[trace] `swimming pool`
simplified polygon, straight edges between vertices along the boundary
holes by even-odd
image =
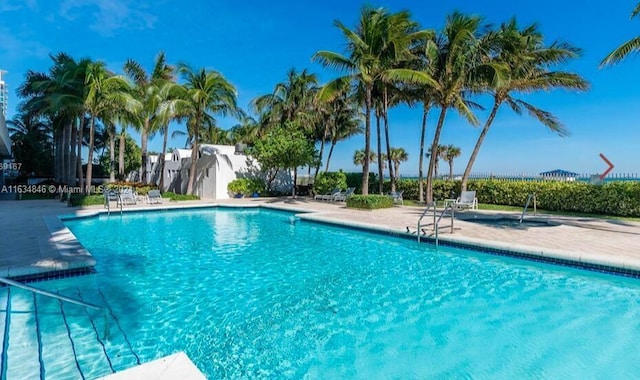
[[[68,227],[97,259],[97,272],[89,282],[74,288],[103,297],[113,312],[124,335],[110,343],[126,365],[136,364],[132,352],[143,362],[183,350],[209,378],[459,378],[547,378],[624,377],[640,372],[640,356],[635,339],[640,335],[640,281],[633,279],[441,246],[437,253],[429,245],[390,236],[301,221],[291,224],[289,213],[260,209],[204,209],[200,210],[133,213],[65,221]],[[109,366],[88,365],[90,377],[109,374]],[[95,353],[89,352],[79,359],[88,363]]]

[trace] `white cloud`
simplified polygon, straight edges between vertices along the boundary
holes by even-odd
[[[81,9],[86,11],[88,8],[94,10],[91,14],[92,18],[90,28],[102,35],[109,36],[115,31],[119,29],[135,29],[139,30],[152,29],[157,19],[155,15],[151,14],[141,2],[133,0],[63,0],[60,9],[60,16],[70,20],[75,20],[82,17],[79,11]]]

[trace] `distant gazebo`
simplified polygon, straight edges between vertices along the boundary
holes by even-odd
[[[540,173],[541,176],[546,179],[551,179],[567,181],[574,181],[578,178],[579,174],[577,173],[561,169],[557,169],[553,170]]]

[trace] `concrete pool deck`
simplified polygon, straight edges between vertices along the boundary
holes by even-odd
[[[456,219],[454,233],[450,234],[446,219],[441,222],[440,237],[442,241],[459,242],[494,249],[514,251],[534,255],[629,269],[640,271],[640,222],[557,216],[538,216],[560,223],[556,226],[533,227],[525,228],[487,225]],[[102,206],[71,208],[60,202],[52,200],[33,201],[0,201],[0,277],[12,277],[93,266],[95,261],[62,224],[57,215],[90,215],[104,210]],[[334,223],[356,227],[372,228],[399,234],[406,234],[407,226],[415,234],[416,223],[425,208],[412,206],[403,206],[372,211],[347,209],[343,203],[327,203],[304,198],[288,198],[256,198],[209,201],[169,202],[159,205],[124,206],[128,210],[159,209],[221,205],[230,206],[261,206],[308,213],[299,216],[303,219]],[[517,213],[486,211],[465,211],[465,216],[505,216],[518,217]]]

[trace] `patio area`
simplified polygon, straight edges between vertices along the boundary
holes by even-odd
[[[559,224],[554,226],[519,228],[482,224],[456,219],[454,223],[454,234],[447,226],[450,221],[442,219],[439,240],[463,243],[483,247],[610,266],[640,270],[640,223],[627,221],[539,215]],[[105,209],[101,206],[78,208],[68,207],[63,203],[52,200],[33,201],[2,201],[0,205],[0,276],[11,277],[69,269],[88,267],[95,265],[95,261],[55,216],[72,214],[89,215]],[[299,215],[302,219],[375,229],[402,235],[407,234],[407,226],[414,237],[418,218],[424,211],[423,207],[403,206],[371,211],[347,209],[344,204],[316,201],[309,198],[251,198],[220,201],[202,201],[170,202],[166,199],[164,204],[124,206],[125,210],[148,209],[163,209],[187,207],[203,207],[217,205],[248,207],[262,206],[304,213]],[[519,217],[516,213],[485,211],[464,211],[465,216],[500,216]],[[424,227],[428,235],[432,233],[431,227]]]

